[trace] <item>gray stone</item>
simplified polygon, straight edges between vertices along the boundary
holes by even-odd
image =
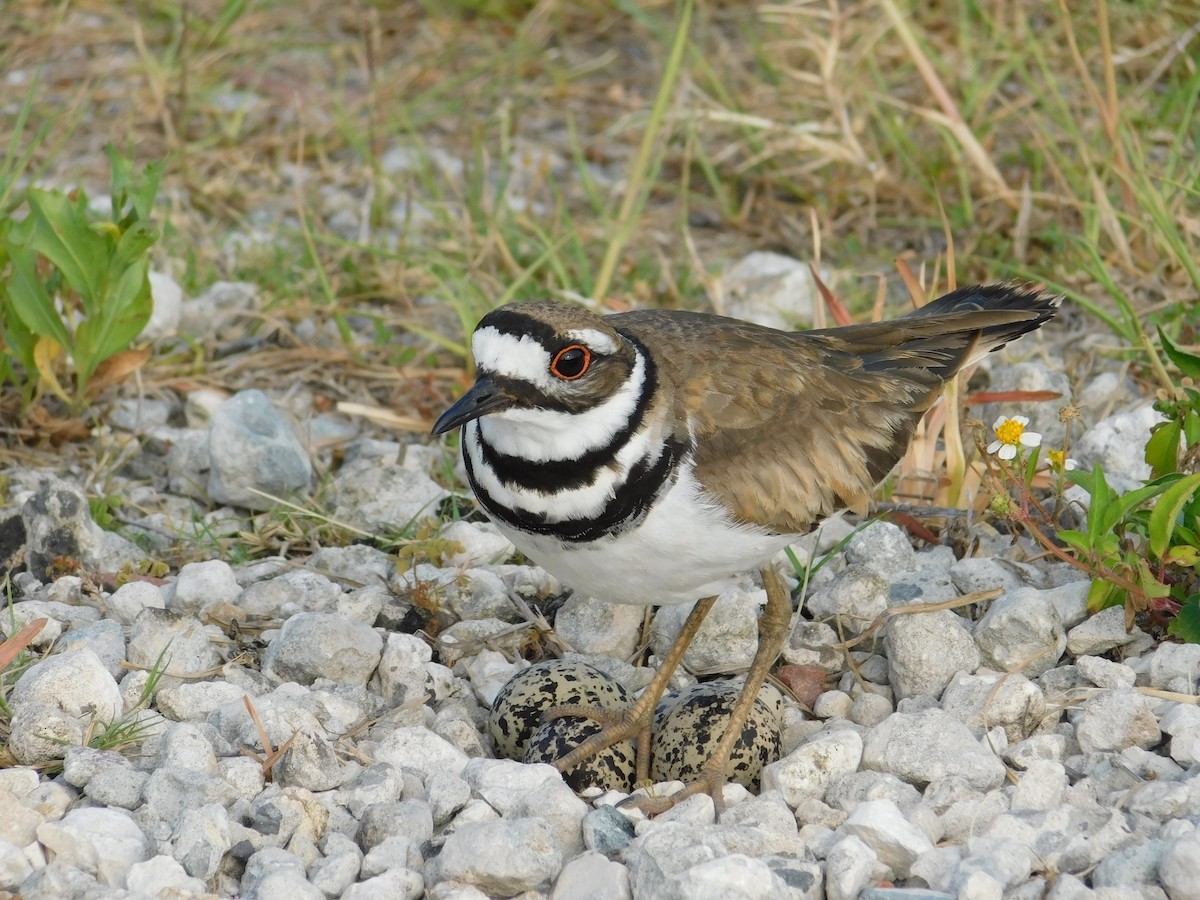
[[[981,733],[993,727],[1003,727],[1009,742],[1020,741],[1042,726],[1048,713],[1042,689],[1020,674],[1003,674],[984,670],[974,675],[959,675],[946,689],[941,702],[943,710]]]
[[[634,838],[634,826],[630,818],[611,806],[604,805],[597,808],[587,814],[581,824],[584,843],[588,850],[612,857],[622,852]]]
[[[436,519],[439,506],[449,493],[424,473],[398,467],[381,467],[369,461],[358,464],[346,464],[335,474],[332,485],[333,513],[335,518],[353,527],[371,532],[387,529],[398,532],[423,519]]]
[[[308,883],[303,862],[295,855],[277,847],[267,847],[253,853],[248,859],[241,881],[241,896],[247,900],[325,900],[325,895],[316,887]]]
[[[369,853],[377,846],[390,838],[400,837],[419,845],[430,840],[433,834],[433,822],[431,810],[426,802],[412,799],[376,804],[368,808],[362,816],[358,842],[364,851]]]
[[[274,771],[276,782],[284,786],[294,786],[313,791],[327,791],[336,788],[354,776],[360,768],[357,763],[342,764],[332,745],[326,738],[323,730],[301,729],[294,733],[289,747],[277,764]]]
[[[409,768],[419,773],[423,779],[436,772],[447,772],[460,776],[470,759],[465,754],[426,727],[398,727],[378,743],[374,754],[376,762],[385,762],[400,768]]]
[[[960,776],[976,790],[990,790],[998,786],[1004,778],[1004,766],[994,753],[981,744],[967,727],[940,709],[932,708],[916,714],[898,712],[868,732],[864,742],[862,762],[864,768],[889,772],[910,783],[921,786],[941,778],[954,775]]]
[[[521,892],[547,889],[561,870],[563,861],[558,842],[549,823],[539,818],[520,818],[466,825],[449,834],[436,861],[436,880],[452,880],[474,885],[489,893],[510,896]]]
[[[138,813],[159,821],[173,824],[179,820],[186,811],[215,803],[227,808],[239,797],[235,788],[218,775],[212,775],[184,769],[158,768],[149,775],[143,790],[145,805]]]
[[[1193,900],[1197,895],[1197,887],[1200,883],[1200,831],[1192,831],[1171,841],[1164,850],[1159,867],[1158,877],[1171,900]]]
[[[848,634],[857,635],[866,629],[887,609],[889,597],[889,580],[873,569],[863,565],[848,566],[827,585],[815,591],[809,598],[806,604],[809,613],[818,620],[837,619]]]
[[[167,443],[166,462],[168,474],[168,489],[175,494],[207,502],[209,498],[206,492],[210,467],[209,434],[207,427],[182,429],[168,428],[155,429],[154,435]]]
[[[29,571],[39,579],[49,580],[47,572],[52,570],[59,558],[75,559],[85,571],[116,571],[143,558],[144,554],[136,545],[117,534],[100,528],[91,518],[87,500],[77,488],[64,481],[48,478],[40,481],[37,491],[23,505],[20,513],[26,537],[26,564]]]
[[[1091,586],[1091,580],[1077,580],[1078,571],[1066,565],[1064,576],[1073,579],[1044,590],[1044,596],[1057,611],[1065,629],[1074,628],[1088,617],[1087,599]]]
[[[900,615],[888,622],[886,634],[890,680],[898,698],[924,695],[939,696],[956,674],[973,672],[980,665],[980,653],[962,618],[949,609],[931,612]]]
[[[205,884],[201,879],[189,876],[183,866],[170,856],[158,855],[130,867],[126,880],[128,891],[138,897],[185,897],[207,894]]]
[[[1125,626],[1125,612],[1123,607],[1117,606],[1102,610],[1071,629],[1067,636],[1066,650],[1074,656],[1099,655],[1115,648],[1124,646],[1136,640],[1143,632],[1136,628],[1131,632],[1127,632]]]
[[[766,326],[789,331],[812,322],[816,292],[811,273],[803,261],[779,253],[756,251],[747,255],[728,268],[721,278],[721,292],[725,300],[725,314]]]
[[[126,659],[126,644],[123,629],[119,621],[102,620],[89,624],[75,626],[65,633],[55,645],[59,654],[68,654],[74,650],[86,648],[92,650],[114,680],[119,680],[127,671],[120,665]]]
[[[131,763],[118,752],[82,746],[74,746],[66,749],[64,757],[62,777],[65,782],[76,788],[84,788],[98,772],[111,768],[132,769]]]
[[[299,613],[332,612],[343,595],[342,588],[326,577],[306,569],[293,569],[268,579],[249,585],[236,599],[236,606],[248,615],[284,619]]]
[[[148,773],[128,768],[113,767],[99,770],[92,776],[84,790],[87,797],[99,805],[132,810],[141,805],[144,787],[149,777]]]
[[[738,587],[723,591],[706,617],[684,656],[684,666],[693,674],[737,674],[747,670],[755,654],[758,638],[758,611],[766,596],[765,590],[748,591]],[[663,658],[674,643],[692,609],[693,604],[675,604],[661,607],[654,617],[650,632],[651,646],[659,659]],[[641,609],[625,605],[640,617]]]
[[[327,835],[322,842],[323,858],[308,869],[309,881],[328,897],[340,897],[357,880],[360,871],[363,854],[353,840],[335,832]]]
[[[1021,588],[1009,592],[996,599],[976,626],[975,639],[983,657],[984,665],[999,671],[1016,671],[1032,679],[1055,666],[1067,645],[1062,622],[1056,609],[1044,592],[1029,588]]]
[[[468,568],[492,565],[504,562],[511,558],[515,551],[513,544],[499,532],[495,525],[488,523],[476,523],[463,520],[455,520],[444,525],[441,531],[441,537],[457,543],[462,549],[453,551],[445,556],[444,564],[450,566]]]
[[[385,584],[394,573],[393,558],[383,551],[366,544],[354,544],[343,547],[323,547],[311,556],[306,565],[311,570],[327,578],[355,587],[363,587],[375,584]]]
[[[155,695],[155,705],[164,716],[175,721],[204,721],[213,712],[230,704],[242,704],[242,698],[248,696],[246,689],[226,681],[206,682],[181,682],[162,689]]]
[[[1076,736],[1083,752],[1119,751],[1132,746],[1147,748],[1158,744],[1162,737],[1153,709],[1153,701],[1131,688],[1103,690],[1086,701],[1081,708],[1073,713],[1076,727]]]
[[[163,732],[158,741],[156,759],[157,767],[185,769],[208,774],[217,773],[217,763],[214,747],[209,735],[212,729],[195,723],[178,723],[170,726]]]
[[[1150,658],[1149,680],[1150,686],[1159,689],[1194,695],[1200,692],[1200,644],[1161,643],[1153,652]]]
[[[8,891],[20,885],[33,871],[33,866],[21,848],[5,840],[0,840],[0,890]]]
[[[1101,464],[1109,484],[1120,493],[1139,487],[1150,478],[1150,466],[1144,462],[1144,448],[1152,427],[1164,418],[1148,404],[1135,410],[1110,416],[1086,431],[1076,443],[1072,452],[1083,468],[1089,469],[1096,463]]]
[[[62,758],[68,745],[81,743],[85,725],[89,722],[112,723],[120,717],[122,710],[120,691],[113,678],[93,651],[85,648],[47,658],[30,666],[17,681],[10,698],[13,716],[10,722],[9,748],[20,764],[35,765]]]
[[[168,594],[168,608],[191,614],[199,613],[212,606],[222,603],[233,602],[242,591],[230,566],[222,560],[216,559],[207,561],[188,563],[182,566],[172,590]]]
[[[840,674],[844,667],[844,653],[840,646],[841,641],[833,627],[826,623],[810,621],[797,616],[783,649],[782,658],[787,663],[793,665],[815,666],[831,674]]]
[[[286,499],[295,492],[307,493],[312,479],[312,465],[292,426],[273,405],[261,390],[251,389],[238,392],[216,410],[209,428],[209,453],[208,494],[214,501],[257,510],[272,509],[277,503],[276,498]]]
[[[283,681],[294,681],[303,685],[311,684],[319,677],[338,683],[364,685],[380,662],[383,640],[372,628],[352,622],[340,615],[331,613],[300,613],[290,617],[264,655],[263,671],[271,677]]]
[[[518,620],[519,615],[508,595],[508,588],[496,573],[488,569],[468,569],[440,568],[422,563],[411,569],[398,573],[392,587],[404,597],[418,590],[462,621],[492,618],[512,622]]]
[[[1136,679],[1136,673],[1128,666],[1099,657],[1083,655],[1077,658],[1076,665],[1079,674],[1098,687],[1105,688],[1134,687]]]
[[[105,617],[125,625],[131,625],[143,608],[163,608],[166,602],[160,586],[144,581],[129,581],[111,594],[102,597],[101,608]]]
[[[424,869],[425,865],[421,851],[421,843],[415,839],[406,835],[393,835],[378,842],[364,855],[360,869],[360,878],[369,879],[389,871],[411,871],[418,872]]]
[[[37,828],[38,840],[59,864],[76,867],[93,876],[104,886],[118,888],[125,887],[127,874],[131,866],[146,859],[148,855],[148,842],[142,831],[127,811],[95,808],[72,809],[60,821],[44,823]]]
[[[887,578],[902,572],[908,572],[916,568],[916,555],[906,533],[894,523],[883,521],[874,521],[856,533],[846,544],[845,553],[849,565],[860,565]]]
[[[762,777],[763,791],[779,790],[790,806],[795,806],[806,798],[821,798],[830,784],[843,775],[856,771],[863,756],[863,740],[855,729],[831,727],[816,734],[783,758],[764,767]]]
[[[424,881],[418,872],[405,869],[393,869],[350,886],[342,896],[342,900],[415,900],[424,894]]]
[[[840,830],[844,833],[858,838],[875,852],[879,859],[901,878],[907,877],[912,864],[921,854],[933,849],[933,844],[921,830],[907,821],[896,805],[891,800],[869,800],[859,805],[850,815]]]
[[[850,834],[838,841],[825,859],[825,875],[826,893],[828,900],[856,900],[862,890],[872,881],[879,859],[877,853],[857,836]]]
[[[149,669],[156,667],[166,672],[157,684],[160,689],[179,682],[181,677],[207,672],[221,666],[222,660],[216,641],[225,642],[225,637],[217,625],[205,626],[197,619],[171,610],[150,608],[142,610],[131,627],[127,650],[130,663]]]
[[[103,889],[99,887],[94,876],[73,865],[57,861],[36,868],[19,886],[19,896],[24,900],[81,900],[93,893],[99,894]]]
[[[551,894],[551,900],[632,900],[628,871],[624,865],[608,859],[600,853],[588,852],[574,858],[562,868]]]
[[[208,804],[198,808],[186,810],[176,825],[172,836],[173,856],[191,876],[206,879],[214,874],[232,845],[229,816],[224,807],[217,804]]]
[[[577,592],[572,594],[560,608],[555,616],[554,625],[556,634],[577,652],[607,655],[622,659],[632,657],[639,643],[645,612],[643,607],[597,600]]]
[[[1014,786],[1011,795],[1011,807],[1013,811],[1030,810],[1048,810],[1057,806],[1062,802],[1065,790],[1069,784],[1065,767],[1058,761],[1040,759],[1031,761]]]
[[[1044,588],[1044,575],[1032,565],[999,558],[983,557],[969,557],[956,561],[951,567],[950,574],[955,587],[964,594],[999,589],[1006,592],[1022,587]]]
[[[471,788],[463,778],[448,772],[435,772],[425,780],[426,793],[435,825],[442,825],[449,821],[464,807],[471,797]]]

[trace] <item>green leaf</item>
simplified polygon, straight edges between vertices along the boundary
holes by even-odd
[[[1178,463],[1178,451],[1183,425],[1178,419],[1157,424],[1145,446],[1145,460],[1151,467],[1153,476],[1156,477],[1177,471]]]
[[[1156,558],[1161,558],[1169,548],[1176,521],[1184,507],[1200,487],[1200,473],[1196,473],[1176,481],[1167,488],[1151,512],[1149,526],[1150,550]]]
[[[12,267],[7,286],[9,303],[16,315],[28,330],[37,335],[50,338],[65,347],[71,346],[72,339],[57,311],[54,301],[36,272],[37,262],[36,253],[25,247],[11,244],[7,247]]]
[[[1188,598],[1183,604],[1179,612],[1168,628],[1169,633],[1189,643],[1200,643],[1200,593]]]
[[[86,196],[80,191],[74,201],[61,193],[30,188],[28,195],[30,214],[26,246],[47,258],[63,275],[67,282],[80,296],[86,310],[90,313],[103,289],[103,280],[108,265],[108,245],[106,239],[95,231],[88,218]]]
[[[152,312],[147,259],[142,259],[128,267],[111,289],[100,312],[82,321],[76,331],[75,363],[80,379],[84,384],[101,362],[128,346],[143,329]]]
[[[1057,531],[1056,536],[1071,547],[1083,553],[1085,553],[1093,547],[1087,535],[1080,531],[1068,529]]]
[[[149,221],[164,169],[162,161],[147,165],[140,174],[135,175],[131,161],[123,155],[110,143],[104,147],[110,161],[112,173],[110,190],[113,202],[113,220],[124,230],[135,222],[145,222]]]
[[[1069,480],[1087,490],[1090,496],[1087,519],[1089,543],[1095,546],[1104,530],[1102,526],[1110,504],[1115,497],[1115,493],[1108,485],[1101,466],[1096,463],[1091,471],[1070,471],[1066,473]]]
[[[1164,331],[1161,326],[1158,326],[1158,334],[1161,345],[1166,354],[1183,375],[1196,379],[1200,379],[1200,356],[1180,348]]]
[[[1189,448],[1193,447],[1200,443],[1200,411],[1193,409],[1188,412],[1183,420],[1183,426],[1186,445]],[[1189,391],[1189,394],[1194,394],[1194,392]],[[1194,405],[1197,402],[1193,400]]]
[[[1163,476],[1144,486],[1121,495],[1105,512],[1104,520],[1101,524],[1101,534],[1111,533],[1143,504],[1166,491],[1170,485],[1179,480],[1180,476],[1174,473]]]
[[[1092,583],[1087,596],[1087,608],[1089,613],[1094,614],[1112,606],[1119,605],[1124,602],[1124,591],[1098,577]]]

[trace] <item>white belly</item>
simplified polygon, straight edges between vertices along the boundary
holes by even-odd
[[[600,599],[633,605],[662,605],[682,603],[717,594],[734,583],[739,575],[762,566],[800,535],[774,535],[733,522],[720,506],[704,498],[690,472],[684,470],[636,528],[614,537],[588,543],[565,543],[553,537],[524,533],[498,521],[497,526],[521,552],[575,590]]]

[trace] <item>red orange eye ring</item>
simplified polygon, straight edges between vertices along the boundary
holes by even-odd
[[[555,356],[550,367],[551,373],[562,380],[573,381],[583,376],[589,369],[592,357],[591,351],[583,345],[574,344],[561,349]]]

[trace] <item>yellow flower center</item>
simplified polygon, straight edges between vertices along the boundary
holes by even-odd
[[[1065,451],[1061,450],[1049,450],[1046,455],[1049,466],[1055,469],[1062,469],[1065,464]]]
[[[998,439],[1002,444],[1017,445],[1026,427],[1014,419],[1005,419],[995,430]]]

